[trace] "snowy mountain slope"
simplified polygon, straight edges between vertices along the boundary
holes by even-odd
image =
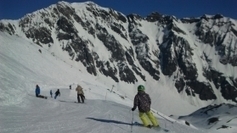
[[[8,105],[21,103],[23,98],[30,92],[34,91],[35,84],[39,84],[43,90],[46,88],[61,86],[67,87],[71,84],[76,83],[84,83],[82,82],[90,83],[91,81],[96,82],[94,77],[89,75],[84,75],[79,68],[79,66],[72,66],[64,62],[58,58],[52,55],[47,51],[43,49],[40,49],[40,47],[25,40],[16,36],[11,36],[1,33],[1,59],[1,78],[3,82],[1,82],[1,101],[3,105]],[[111,88],[105,88],[105,85],[97,81],[96,85],[100,87],[104,87],[105,90]],[[18,92],[24,92],[23,95],[19,95]],[[20,84],[14,84],[15,81]],[[41,52],[38,51],[41,50]],[[14,79],[11,78],[14,77]]]
[[[196,127],[202,127],[202,128],[211,130],[213,132],[219,131],[220,132],[232,132],[232,133],[236,132],[236,124],[237,122],[236,117],[237,109],[236,105],[225,104],[222,104],[218,105],[214,105],[208,106],[204,108],[198,110],[189,115],[186,116],[182,116],[178,119],[182,119],[186,121],[190,122]]]
[[[136,93],[136,86],[124,84],[124,85],[121,84],[113,87],[113,82],[106,77],[100,76],[96,77],[89,75],[84,74],[86,70],[83,71],[82,66],[78,63],[79,64],[70,65],[56,57],[51,55],[48,51],[21,38],[1,33],[1,46],[0,44],[1,52],[1,62],[2,62],[0,71],[2,80],[1,87],[2,85],[0,98],[3,105],[8,105],[21,103],[24,98],[35,86],[35,84],[39,84],[44,91],[44,88],[49,88],[57,86],[63,86],[67,87],[71,84],[76,83],[84,84],[92,88],[93,87],[104,88],[105,91],[101,92],[102,97],[105,97],[107,90],[119,91],[122,97],[127,97],[132,99]],[[190,106],[188,102],[184,101],[176,95],[172,95],[169,91],[164,91],[160,94],[155,97],[151,97],[154,99],[153,107],[165,112],[168,112],[170,107],[180,108],[181,111],[176,111],[175,115],[180,113],[185,115],[185,112],[195,111],[197,107]],[[147,85],[147,92],[156,93],[151,89],[148,88],[154,84],[144,84]],[[174,101],[170,101],[167,95],[168,95],[181,100]],[[21,84],[13,84],[11,76],[15,77],[15,81]],[[133,88],[133,90],[129,90],[125,91],[121,88]],[[97,82],[93,85],[89,84],[94,80]],[[19,96],[18,92],[23,92],[25,93]],[[189,109],[179,107],[182,105]],[[13,73],[17,73],[17,75],[11,74]],[[155,105],[159,102],[159,106]],[[18,67],[20,65],[23,67]],[[87,79],[89,79],[93,80],[91,81]],[[41,52],[38,51],[41,50]]]
[[[94,76],[86,75],[75,66],[72,66],[52,55],[46,50],[19,37],[6,34],[1,32],[0,35],[0,50],[0,62],[1,60],[0,72],[1,78],[0,82],[1,88],[0,99],[0,129],[1,133],[17,132],[60,133],[68,132],[69,133],[79,132],[92,133],[105,133],[122,132],[120,133],[135,132],[139,133],[148,132],[157,132],[154,130],[130,125],[132,124],[132,115],[134,122],[140,122],[137,110],[133,114],[130,110],[132,106],[132,97],[126,97],[126,95],[118,90],[111,90],[110,86],[106,86],[106,85],[97,81]],[[161,126],[168,129],[173,133],[199,133],[203,132],[202,129],[198,129],[194,127],[190,127],[186,125],[181,121],[177,121],[162,114],[158,115],[155,110],[154,110]],[[74,90],[77,84],[80,84],[84,89],[86,100],[85,104],[74,103],[76,100],[76,91]],[[36,83],[40,86],[42,95],[48,96],[47,100],[34,97],[34,90]],[[59,88],[62,94],[56,99],[50,98],[49,91],[53,90],[54,93]],[[68,85],[72,85],[72,90],[69,89]],[[164,117],[170,120],[168,121],[162,117]]]
[[[168,115],[173,114],[185,115],[190,112],[184,108],[177,110],[169,110],[169,106],[174,106],[173,102],[176,102],[176,107],[186,106],[188,103],[192,111],[213,103],[232,103],[236,102],[236,87],[237,82],[236,77],[236,38],[237,24],[236,20],[219,15],[204,15],[198,18],[190,18],[178,19],[174,16],[167,16],[154,12],[144,18],[136,14],[126,16],[119,12],[106,8],[101,7],[92,2],[76,3],[59,2],[44,9],[39,10],[25,16],[18,20],[0,20],[0,30],[11,35],[16,35],[38,45],[47,50],[53,55],[71,65],[85,74],[89,73],[95,77],[98,81],[123,92],[127,97],[133,97],[137,84],[144,84],[154,100],[154,108],[163,112]],[[165,100],[167,106],[162,106]],[[172,99],[184,99],[175,101]]]

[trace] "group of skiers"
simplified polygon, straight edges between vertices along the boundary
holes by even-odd
[[[139,85],[137,88],[137,92],[138,91],[135,97],[134,98],[134,102],[133,106],[131,110],[134,111],[135,111],[138,106],[139,114],[139,116],[143,124],[143,126],[150,128],[153,127],[159,127],[159,125],[157,119],[156,119],[151,111],[151,100],[149,95],[145,92],[145,88],[143,85]],[[84,103],[85,98],[83,90],[83,88],[79,85],[78,84],[75,90],[77,91],[77,97],[78,103]],[[36,85],[36,87],[35,91],[36,97],[45,98],[45,96],[40,95],[40,89],[38,85]],[[59,96],[60,96],[60,92],[58,88],[57,91],[55,93],[54,99],[58,98],[56,97]],[[50,91],[51,99],[53,94],[52,90],[51,89]],[[71,89],[71,85],[70,84],[69,89]],[[150,124],[151,121],[152,124]],[[150,122],[149,121],[150,119]]]
[[[35,92],[36,97],[40,98],[44,98],[47,99],[47,96],[40,95],[40,89],[39,85],[36,85]],[[60,97],[60,93],[61,94],[59,89],[57,89],[57,91],[55,93],[54,99],[56,99],[59,95]],[[53,93],[51,89],[50,91],[51,99],[53,97]]]
[[[82,103],[80,102],[84,103],[85,98],[84,94],[83,89],[80,85],[77,85],[76,92],[77,90],[77,97],[78,103]],[[48,99],[47,98],[46,96],[40,95],[40,89],[39,85],[36,85],[35,92],[36,97]],[[57,97],[61,95],[60,91],[58,88],[56,92],[55,91],[54,99],[58,98]],[[53,97],[53,92],[54,91],[50,90],[50,95],[52,99]],[[69,89],[71,89],[71,84],[70,87]]]
[[[59,95],[60,97],[60,93],[61,94],[59,89],[57,89],[57,91],[55,93],[54,99],[56,99]],[[51,99],[53,97],[53,93],[51,89],[50,91]]]

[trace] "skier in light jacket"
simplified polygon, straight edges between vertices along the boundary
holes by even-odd
[[[85,97],[84,94],[83,89],[79,84],[76,89],[77,93],[77,99],[79,104],[80,102],[80,97],[82,101],[83,104],[84,102]]]
[[[139,85],[137,89],[138,91],[138,92],[135,97],[134,100],[134,105],[132,109],[131,109],[132,111],[136,110],[137,106],[139,111],[139,116],[144,126],[150,128],[152,127],[153,124],[154,127],[158,127],[159,126],[157,120],[154,116],[150,110],[151,102],[150,96],[146,93],[145,92],[145,87],[143,85]],[[152,124],[152,125],[149,122],[148,118],[149,118]]]

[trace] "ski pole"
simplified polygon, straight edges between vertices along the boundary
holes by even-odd
[[[131,133],[133,132],[133,126],[134,116],[134,112],[132,110],[132,115],[131,128]]]

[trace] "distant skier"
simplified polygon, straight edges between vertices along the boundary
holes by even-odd
[[[80,102],[80,97],[82,101],[83,104],[84,102],[85,96],[84,95],[83,88],[79,85],[78,84],[76,89],[77,93],[77,99],[79,104]]]
[[[50,90],[50,93],[52,99],[53,94],[52,90]]]
[[[135,97],[134,100],[134,105],[132,109],[130,110],[135,111],[137,106],[139,111],[139,116],[144,126],[150,128],[153,126],[149,124],[149,122],[148,117],[152,123],[154,127],[158,127],[159,126],[157,121],[156,119],[150,110],[151,102],[150,96],[146,93],[145,92],[145,87],[143,85],[139,85],[137,89],[138,91],[138,92]]]
[[[69,89],[71,90],[71,85],[69,85]]]
[[[58,95],[59,97],[60,95],[60,90],[58,88],[56,92],[55,91],[55,95],[54,99],[56,99]]]
[[[36,84],[35,93],[36,97],[40,98],[44,98],[47,99],[47,97],[45,96],[40,95],[40,87],[37,85]]]

